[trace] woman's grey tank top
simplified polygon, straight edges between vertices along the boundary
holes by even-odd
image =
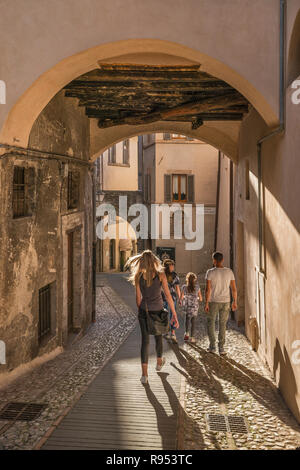
[[[140,282],[140,287],[142,295],[142,301],[139,307],[146,311],[146,306],[145,301],[146,299],[148,310],[151,311],[161,311],[163,308],[163,304],[161,282],[158,275],[156,275],[151,285],[147,287],[145,279],[141,275]]]

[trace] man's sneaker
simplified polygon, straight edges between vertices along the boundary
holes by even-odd
[[[216,349],[214,348],[209,347],[207,350],[207,352],[214,353],[216,353]]]
[[[194,337],[191,337],[190,339],[190,343],[196,343],[196,341]]]
[[[142,376],[140,380],[143,385],[148,384],[148,376]]]
[[[184,336],[184,341],[189,341],[189,336],[186,332]]]
[[[219,350],[219,355],[222,356],[226,356],[227,354],[225,350]]]
[[[163,356],[161,364],[159,366],[157,363],[156,367],[156,371],[161,371],[161,370],[165,364],[166,362],[166,360]]]
[[[171,336],[170,333],[165,334],[163,335],[165,339],[169,340],[170,338],[171,340]]]

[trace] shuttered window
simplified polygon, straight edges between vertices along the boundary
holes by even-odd
[[[164,199],[165,203],[178,202],[188,202],[192,203],[195,199],[194,175],[186,175],[176,174],[170,175],[166,174],[164,177]]]
[[[171,181],[172,175],[166,174],[164,176],[164,197],[165,203],[169,203],[172,202],[171,185]]]
[[[111,164],[116,163],[116,145],[114,145],[108,149],[108,163]]]
[[[194,179],[194,175],[188,175],[187,180],[187,201],[191,203],[195,201],[195,196]]]

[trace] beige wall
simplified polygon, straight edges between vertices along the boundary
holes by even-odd
[[[164,140],[162,132],[144,137],[144,175],[151,173],[151,203],[164,204],[164,174],[187,174],[194,175],[195,198],[194,204],[205,204],[204,227],[204,246],[199,250],[189,250],[185,248],[186,239],[176,240],[172,237],[163,240],[160,230],[160,238],[152,243],[153,248],[160,247],[175,247],[176,269],[179,273],[195,272],[200,275],[202,282],[204,273],[211,265],[211,256],[214,246],[216,197],[217,185],[218,157],[218,151],[213,147],[200,141],[190,141],[186,139],[178,139]],[[195,207],[194,205],[193,216],[195,221]]]
[[[230,159],[223,154],[220,154],[220,172],[219,195],[218,222],[218,230],[216,244],[216,250],[221,251],[224,256],[224,261],[225,265],[229,266],[230,262]]]
[[[216,181],[218,161],[218,151],[213,147],[200,141],[186,141],[183,143],[179,140],[161,141],[162,134],[157,134],[156,146],[156,179],[155,177],[156,188],[155,199],[157,203],[164,203],[164,174],[194,174],[195,178],[195,202],[215,206],[216,202]]]
[[[258,353],[266,360],[274,374],[286,401],[295,415],[300,421],[300,377],[299,364],[295,361],[296,353],[294,342],[300,339],[300,319],[299,315],[300,285],[299,271],[297,262],[300,258],[299,219],[299,203],[300,197],[298,180],[299,168],[298,150],[299,146],[300,107],[291,103],[292,88],[288,87],[286,97],[286,129],[284,135],[276,137],[264,144],[262,149],[264,198],[263,204],[265,276],[265,316],[261,319],[257,313],[257,285],[255,267],[259,264],[258,241],[258,196],[256,140],[267,132],[265,125],[254,109],[243,123],[240,142],[240,162],[237,171],[235,202],[236,208],[235,218],[244,223],[245,237],[245,314],[247,335],[251,340],[250,318],[256,318],[259,324],[261,338]],[[250,200],[246,201],[244,195],[245,160],[250,162]]]
[[[138,138],[134,137],[129,140],[129,165],[123,164],[123,142],[116,143],[116,163],[112,164],[108,162],[108,150],[105,151],[101,157],[103,160],[103,185],[102,189],[106,191],[134,191],[138,190],[138,148],[137,146]]]

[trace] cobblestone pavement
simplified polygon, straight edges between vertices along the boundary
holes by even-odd
[[[227,336],[227,347],[228,355],[225,359],[205,351],[208,345],[205,313],[201,312],[197,320],[197,344],[172,345],[176,359],[170,365],[181,373],[182,381],[179,436],[179,449],[294,449],[300,445],[300,428],[284,403],[272,379],[270,372],[255,355],[242,331],[237,328],[234,322],[229,322]],[[8,401],[44,403],[48,405],[39,418],[32,422],[18,422],[0,421],[0,443],[7,449],[33,449],[71,407],[134,328],[136,316],[123,300],[134,309],[134,300],[124,284],[120,289],[119,296],[108,284],[109,278],[101,275],[100,279],[102,287],[97,287],[97,308],[96,323],[90,326],[85,335],[60,355],[17,380],[5,389],[0,391],[0,407],[4,406]],[[245,434],[208,431],[205,415],[211,413],[246,417],[249,432]],[[113,287],[119,289],[118,284],[111,283]]]
[[[197,341],[195,345],[185,344],[183,348],[178,348],[177,355],[179,365],[184,378],[185,388],[184,411],[182,420],[184,424],[180,449],[251,449],[255,450],[294,449],[300,445],[300,428],[283,401],[272,379],[270,372],[256,356],[244,334],[236,327],[234,322],[229,321],[226,341],[227,353],[226,358],[207,352],[208,342],[206,331],[206,322],[205,313],[201,312],[197,320]],[[208,413],[243,416],[248,424],[248,434],[217,432],[209,432],[204,415]]]
[[[97,287],[97,300],[96,323],[92,324],[84,336],[61,354],[12,383],[5,389],[0,390],[0,408],[8,402],[24,402],[47,403],[48,405],[39,418],[31,422],[24,422],[20,421],[13,423],[9,421],[0,420],[0,441],[6,449],[33,449],[38,441],[42,438],[64,411],[70,407],[107,361],[114,353],[136,324],[136,315],[107,284],[104,279],[101,279],[103,287]]]

